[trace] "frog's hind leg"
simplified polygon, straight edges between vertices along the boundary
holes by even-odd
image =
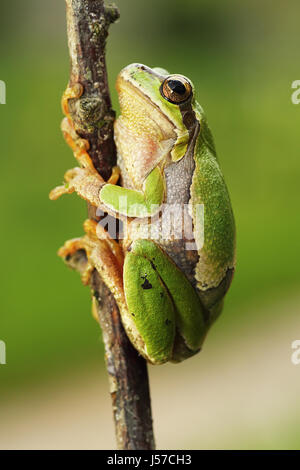
[[[143,331],[143,337],[147,354],[152,362],[157,363],[165,362],[168,360],[179,361],[196,353],[200,348],[204,339],[207,329],[204,317],[202,304],[195,290],[186,277],[170,258],[153,242],[149,240],[138,240],[133,243],[130,250],[125,259],[124,270],[124,287],[128,310],[133,317],[139,331]]]

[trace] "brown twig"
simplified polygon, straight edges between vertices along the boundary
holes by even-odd
[[[78,82],[84,86],[84,92],[80,99],[69,100],[69,109],[77,134],[90,142],[89,153],[95,167],[104,179],[108,178],[116,161],[116,154],[113,136],[113,123],[115,115],[111,108],[105,61],[105,46],[109,26],[120,16],[115,6],[106,7],[103,0],[66,0],[67,11],[68,39],[71,61],[70,86]],[[95,270],[90,283],[103,335],[115,423],[118,449],[154,449],[154,443],[147,366],[143,358],[139,356],[127,338],[121,323],[119,311],[113,296],[101,279]],[[79,251],[67,261],[68,265],[80,272],[84,269],[86,261],[85,252]],[[95,213],[89,208],[89,216],[94,217]]]

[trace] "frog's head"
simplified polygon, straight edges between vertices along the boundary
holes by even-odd
[[[131,64],[122,70],[118,77],[116,85],[119,97],[121,112],[133,128],[138,132],[153,136],[156,141],[169,142],[169,149],[173,161],[178,161],[184,156],[188,144],[190,132],[194,125],[196,118],[193,111],[194,97],[194,88],[190,80],[182,75],[170,75],[166,70],[159,68],[152,69],[142,64]]]

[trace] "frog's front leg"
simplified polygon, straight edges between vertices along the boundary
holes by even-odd
[[[63,113],[67,116],[62,120],[61,129],[66,141],[73,151],[75,157],[82,168],[87,168],[96,173],[92,160],[88,152],[90,146],[89,142],[78,135],[75,129],[74,124],[69,111],[69,99],[78,99],[82,96],[84,89],[80,83],[76,83],[75,85],[66,89],[62,98],[62,107]],[[114,166],[112,171],[112,175],[107,182],[113,185],[117,183],[120,175],[120,171],[118,167]]]
[[[83,89],[82,85],[78,83],[73,87],[68,87],[64,93],[62,100],[62,107],[63,111],[66,115],[62,122],[61,128],[65,139],[68,144],[72,149],[75,157],[80,164],[80,168],[76,168],[67,171],[64,177],[65,181],[64,185],[59,186],[52,190],[50,194],[50,199],[55,200],[64,194],[69,194],[75,192],[93,206],[102,208],[99,198],[99,192],[102,186],[107,183],[114,185],[119,181],[120,171],[117,166],[113,167],[111,176],[106,183],[93,166],[92,160],[88,153],[89,147],[89,142],[79,136],[75,130],[73,122],[70,114],[68,105],[69,99],[79,98],[83,94]]]
[[[160,167],[155,167],[145,180],[143,186],[143,190],[141,191],[134,190],[109,184],[104,185],[101,190],[99,195],[101,202],[114,211],[122,215],[129,217],[145,217],[150,216],[157,212],[164,199],[165,191],[165,182]]]
[[[99,174],[86,168],[76,167],[72,169],[67,171],[64,176],[65,182],[64,184],[55,188],[51,191],[49,196],[51,200],[56,200],[60,197],[65,194],[70,194],[75,192],[81,197],[95,207],[101,207],[99,196],[99,192],[101,188],[105,183],[105,182]]]
[[[69,109],[69,99],[78,99],[82,96],[84,89],[80,83],[76,83],[74,86],[70,87],[68,86],[63,95],[61,104],[63,112],[66,116],[63,120],[61,125],[61,129],[63,133],[65,139],[67,143],[72,149],[75,157],[82,167],[87,168],[94,170],[93,163],[87,151],[89,150],[89,142],[78,135],[75,129],[74,125]]]
[[[205,318],[205,312],[196,291],[182,272],[167,255],[153,242],[149,240],[137,240],[131,246],[130,251],[126,254],[124,266],[124,287],[127,306],[129,314],[140,336],[139,341],[144,343],[142,353],[152,364],[158,364],[170,361],[178,362],[195,354],[200,349],[208,328]]]

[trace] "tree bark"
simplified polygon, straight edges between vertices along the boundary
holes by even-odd
[[[105,180],[110,176],[112,167],[116,162],[116,152],[113,136],[113,123],[115,115],[111,107],[105,60],[105,48],[109,25],[120,17],[116,6],[105,7],[103,0],[66,0],[68,41],[71,61],[70,82],[71,86],[79,82],[84,86],[84,94],[78,99],[70,99],[69,108],[77,134],[88,141],[90,145],[89,154],[95,167]],[[150,396],[147,368],[146,362],[135,350],[126,336],[121,322],[119,310],[113,296],[101,279],[96,269],[92,274],[91,285],[93,299],[103,334],[115,424],[118,449],[154,449]],[[86,258],[84,251],[79,251],[66,262],[69,266],[80,272],[84,269]],[[89,216],[95,218],[95,211],[89,206]]]

